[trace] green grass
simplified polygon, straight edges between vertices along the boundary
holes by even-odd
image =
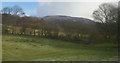
[[[109,61],[110,59],[110,61],[117,60],[117,53],[118,55],[117,49],[117,45],[115,44],[110,43],[108,44],[109,43],[99,44],[89,44],[91,45],[80,44],[72,43],[64,41],[59,40],[51,39],[36,37],[23,36],[11,35],[6,35],[4,34],[2,38],[2,49],[3,47],[2,53],[3,57],[2,58],[3,61],[50,61],[48,60],[53,61],[58,61],[56,60],[61,61],[90,61],[99,60],[97,61],[105,60]]]
[[[2,62],[2,36],[0,31],[0,62]]]

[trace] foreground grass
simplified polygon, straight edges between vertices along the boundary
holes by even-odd
[[[117,60],[117,53],[118,55],[117,49],[117,45],[115,44],[110,43],[108,44],[109,43],[99,44],[92,44],[88,45],[72,43],[59,40],[51,39],[42,38],[36,37],[23,36],[11,35],[3,35],[3,41],[2,39],[3,43],[1,44],[3,44],[2,48],[4,49],[2,51],[3,59],[1,60],[6,61],[26,61],[24,60],[29,61],[50,61],[48,60],[53,61],[57,61],[55,60],[64,61],[85,61],[100,60],[98,61],[103,60],[108,60],[106,61],[111,60],[109,61]]]

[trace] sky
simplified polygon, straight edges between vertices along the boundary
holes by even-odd
[[[16,5],[20,6],[26,14],[27,15],[29,15],[36,16],[38,5],[38,3],[36,2],[2,2],[2,8],[7,7],[12,7]]]
[[[37,7],[39,7],[37,12],[41,14],[39,16],[54,15],[64,15],[76,17],[79,17],[92,18],[92,12],[98,8],[98,6],[102,3],[98,2],[53,2],[49,3],[50,2],[46,3],[39,3],[39,6]]]
[[[2,0],[0,1],[7,2],[39,2],[37,1],[42,2],[107,2],[120,1],[118,0]]]
[[[63,0],[65,1],[61,0],[48,0],[50,1],[46,0],[41,0],[35,1],[37,0],[32,1],[32,0],[30,1],[32,2],[26,1],[25,0],[20,2],[16,1],[12,1],[12,2],[8,0],[2,0],[5,2],[2,2],[2,8],[5,7],[13,7],[11,6],[17,5],[23,8],[23,9],[26,14],[26,15],[30,16],[28,15],[33,16],[37,16],[41,17],[51,15],[64,15],[76,17],[82,17],[86,18],[93,19],[92,16],[92,12],[97,9],[99,5],[106,2],[110,2],[114,0],[109,1],[111,0],[102,1],[104,0],[91,0],[91,2],[87,0],[79,0],[79,2],[78,2],[75,0],[71,1],[73,0]]]

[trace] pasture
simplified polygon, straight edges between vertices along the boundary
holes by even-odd
[[[100,61],[104,60],[104,61],[108,60],[106,61],[113,61],[117,60],[118,55],[118,51],[117,44],[110,43],[94,44],[85,45],[87,44],[79,44],[65,41],[54,39],[43,38],[32,36],[25,36],[13,35],[9,35],[3,34],[2,39],[2,60],[5,61],[98,61],[96,60]]]

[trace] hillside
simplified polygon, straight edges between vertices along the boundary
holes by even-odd
[[[45,21],[52,23],[55,25],[56,25],[57,28],[62,29],[63,32],[63,30],[66,31],[67,30],[72,31],[73,30],[77,32],[77,31],[80,32],[81,31],[82,33],[82,29],[86,30],[90,32],[92,30],[93,31],[94,29],[94,32],[97,31],[96,25],[97,23],[92,20],[86,18],[74,17],[67,16],[61,15],[55,15],[53,16],[47,16],[43,18]],[[84,30],[84,32],[85,32],[85,31]]]
[[[52,16],[47,16],[42,19],[44,20],[48,23],[53,25],[48,25],[48,28],[52,30],[59,31],[58,34],[59,35],[62,37],[66,35],[67,35],[67,37],[73,40],[74,40],[74,42],[77,40],[82,41],[80,40],[85,41],[86,41],[90,43],[90,42],[94,41],[94,37],[95,37],[99,34],[100,34],[98,27],[98,23],[93,21],[94,20],[86,19],[88,18],[75,17],[60,15],[56,15]],[[65,38],[67,39],[64,38],[62,39],[68,40],[70,39]],[[90,38],[87,37],[87,40],[85,36],[89,36]],[[72,37],[77,36],[74,38]],[[83,39],[82,37],[83,35]]]
[[[57,39],[66,40],[71,40],[75,42],[76,41],[78,42],[83,41],[83,43],[92,43],[94,39],[94,38],[98,37],[99,40],[99,36],[100,32],[99,32],[97,23],[89,19],[85,18],[76,17],[64,16],[60,15],[50,16],[42,17],[44,18],[33,17],[29,16],[31,17],[26,16],[22,17],[16,16],[15,15],[3,14],[2,20],[3,18],[2,27],[4,28],[2,28],[3,33],[17,34],[26,35],[31,35],[43,37],[53,38]]]

